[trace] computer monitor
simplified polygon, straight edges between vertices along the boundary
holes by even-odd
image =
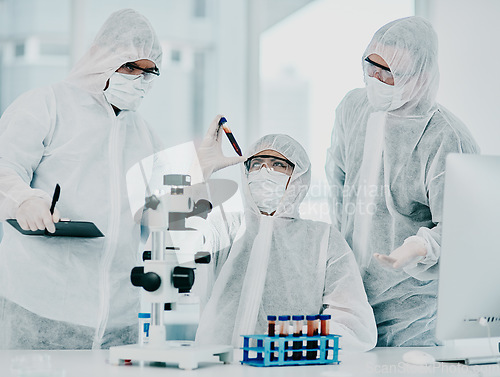
[[[436,337],[444,341],[460,339],[493,337],[500,336],[500,156],[451,154],[447,157],[443,209],[441,254],[439,264],[440,269]],[[497,343],[495,348],[490,348],[491,352],[499,353]]]

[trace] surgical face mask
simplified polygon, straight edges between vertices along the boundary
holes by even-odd
[[[104,92],[104,94],[109,103],[121,110],[130,110],[135,111],[139,106],[148,91],[149,91],[151,83],[145,81],[142,75],[131,75],[115,72],[110,78],[108,87]]]
[[[407,102],[402,97],[403,90],[395,86],[386,84],[371,76],[365,75],[365,80],[368,99],[371,105],[378,111],[391,111],[397,109]]]
[[[251,195],[259,210],[268,214],[272,214],[277,208],[285,192],[287,184],[290,178],[288,175],[268,169],[264,167],[259,170],[248,173],[248,184]]]

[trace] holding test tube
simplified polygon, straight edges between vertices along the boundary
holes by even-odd
[[[240,156],[242,156],[242,153],[240,148],[232,132],[229,127],[225,124],[227,121],[225,117],[221,117],[218,124],[222,127],[228,138],[236,153]]]

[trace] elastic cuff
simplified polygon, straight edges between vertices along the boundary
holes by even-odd
[[[409,237],[404,240],[404,244],[412,242],[418,243],[419,244],[427,249],[428,245],[427,241],[422,237],[415,235]]]
[[[16,198],[16,200],[18,204],[16,208],[15,207],[16,211],[24,202],[33,198],[40,198],[46,200],[50,202],[51,198],[47,193],[42,190],[38,189],[33,189],[29,192],[23,193],[23,194]]]
[[[404,240],[403,244],[413,243],[416,244],[426,250],[426,255],[418,257],[415,261],[415,265],[417,263],[424,263],[424,261],[429,254],[429,245],[427,241],[422,237],[415,235],[413,235]]]

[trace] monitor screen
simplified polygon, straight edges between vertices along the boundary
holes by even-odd
[[[439,265],[440,270],[438,300],[437,326],[436,335],[441,340],[448,340],[500,336],[500,156],[450,154],[447,158],[443,210],[441,255]]]

